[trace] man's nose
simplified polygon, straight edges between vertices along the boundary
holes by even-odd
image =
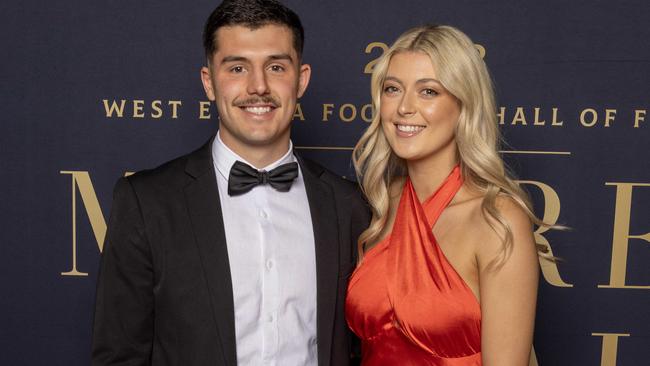
[[[266,75],[263,70],[253,70],[250,74],[247,91],[250,94],[265,95],[269,92],[267,80]]]

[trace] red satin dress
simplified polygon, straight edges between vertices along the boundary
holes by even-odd
[[[362,342],[362,366],[407,366],[424,365],[447,366],[481,366],[481,316],[480,305],[471,290],[447,260],[432,233],[432,229],[440,215],[460,188],[463,181],[457,166],[433,195],[421,204],[409,179],[405,182],[392,233],[365,254],[364,258],[350,278],[346,302],[346,318],[349,326]]]

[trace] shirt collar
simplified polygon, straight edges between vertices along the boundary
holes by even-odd
[[[227,181],[229,176],[231,167],[237,161],[241,161],[253,167],[255,166],[250,163],[226,146],[220,138],[220,131],[218,131],[215,139],[212,145],[212,154],[215,168]],[[282,164],[293,162],[297,162],[297,160],[293,154],[293,145],[290,139],[289,143],[289,147],[287,151],[281,158],[258,170],[261,171],[263,170],[268,171]]]

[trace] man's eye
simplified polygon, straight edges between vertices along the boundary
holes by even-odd
[[[244,71],[243,67],[241,66],[235,66],[230,69],[231,72],[236,73],[240,73]]]
[[[280,65],[273,65],[270,67],[271,71],[278,72],[284,71],[284,67]]]

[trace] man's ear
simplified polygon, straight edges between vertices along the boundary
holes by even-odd
[[[210,101],[215,101],[216,98],[212,82],[212,73],[209,67],[205,66],[201,68],[200,72],[201,76],[201,80],[207,97]]]
[[[299,71],[298,90],[297,97],[300,98],[304,93],[309,83],[311,74],[311,66],[308,64],[302,64]]]

